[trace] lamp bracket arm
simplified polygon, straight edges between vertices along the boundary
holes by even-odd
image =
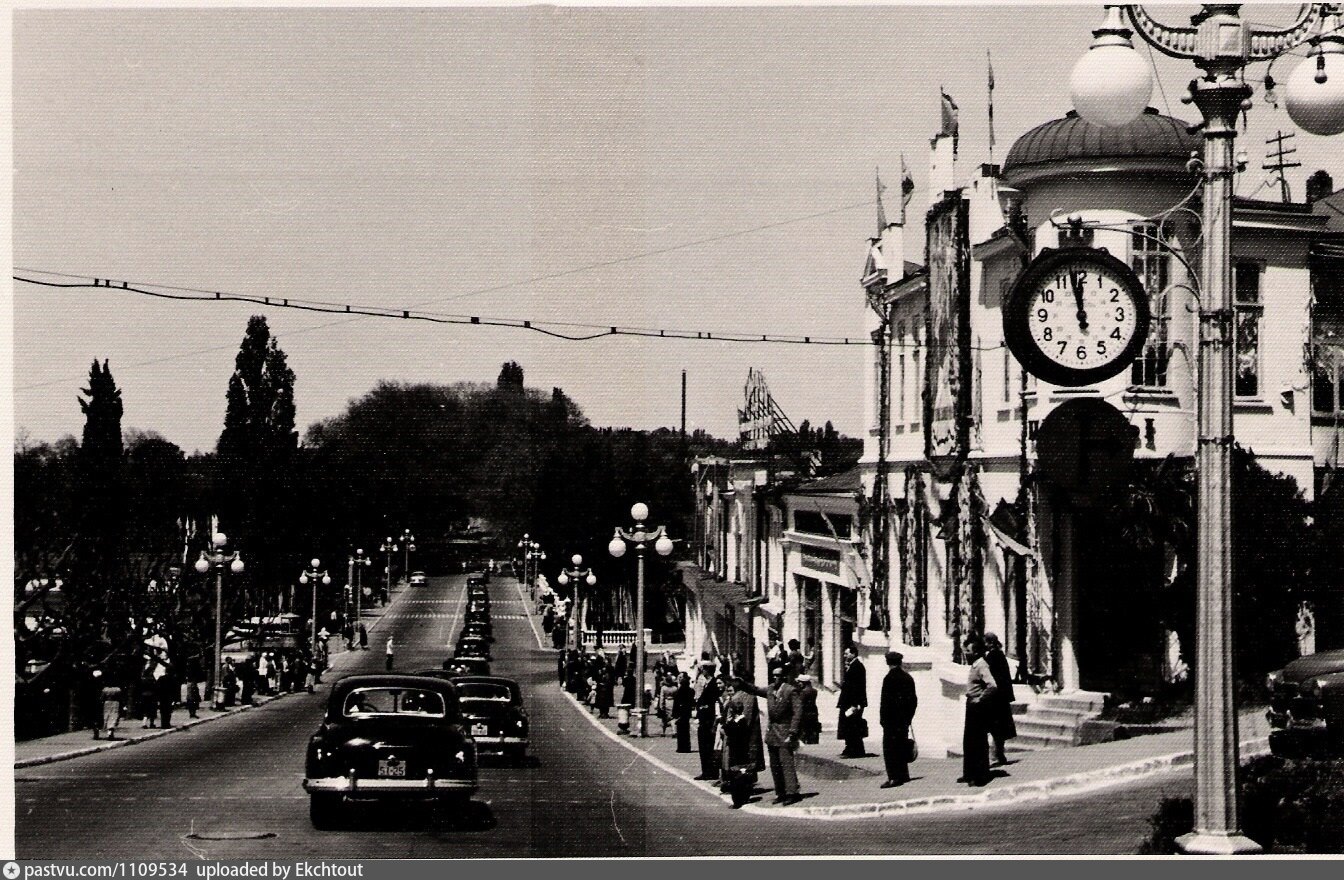
[[[1251,60],[1265,60],[1274,58],[1307,41],[1322,19],[1334,9],[1333,4],[1310,3],[1296,23],[1285,29],[1251,30]]]
[[[1172,27],[1158,22],[1139,4],[1123,6],[1127,17],[1137,33],[1147,42],[1165,54],[1174,57],[1194,60],[1197,56],[1198,30],[1193,27]]]

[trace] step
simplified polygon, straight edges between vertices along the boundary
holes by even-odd
[[[1054,707],[1044,707],[1036,706],[1024,717],[1037,718],[1062,723],[1076,724],[1097,714],[1093,712],[1081,712],[1076,710]]]
[[[1104,707],[1104,695],[1092,696],[1052,694],[1042,694],[1037,696],[1037,708],[1066,709],[1086,714],[1093,714],[1100,713]]]
[[[1040,750],[1072,747],[1074,743],[1071,737],[1040,736],[1032,734],[1019,733],[1018,737],[1013,741],[1020,746],[1033,750]]]
[[[1055,737],[1072,739],[1076,730],[1076,725],[1057,723],[1046,720],[1040,720],[1029,717],[1024,717],[1014,720],[1019,735],[1031,735]]]

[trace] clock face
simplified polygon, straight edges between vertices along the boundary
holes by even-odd
[[[1005,339],[1026,370],[1055,385],[1073,386],[1097,382],[1122,372],[1142,349],[1149,324],[1148,298],[1134,273],[1124,263],[1097,249],[1071,249],[1043,252],[1023,273],[1004,308]]]

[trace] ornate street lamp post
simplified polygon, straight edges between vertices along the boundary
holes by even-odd
[[[331,585],[331,578],[326,570],[319,571],[321,561],[315,557],[310,561],[310,567],[302,572],[299,577],[300,584],[311,584],[312,597],[311,610],[312,619],[311,630],[311,645],[312,657],[317,655],[317,585],[319,581],[325,586]]]
[[[385,552],[385,583],[384,587],[386,599],[390,600],[390,588],[391,578],[390,557],[393,552],[397,552],[400,548],[391,537],[387,537],[384,542],[380,545],[380,552]]]
[[[1302,129],[1320,135],[1344,132],[1344,35],[1339,33],[1340,7],[1334,4],[1312,4],[1290,28],[1263,28],[1239,17],[1239,4],[1205,4],[1190,27],[1175,28],[1158,23],[1139,6],[1109,6],[1091,48],[1076,65],[1069,81],[1075,108],[1084,119],[1109,128],[1129,123],[1142,112],[1151,95],[1152,81],[1148,65],[1129,40],[1135,31],[1162,54],[1194,61],[1204,74],[1191,81],[1185,101],[1193,102],[1203,116],[1203,246],[1199,297],[1198,478],[1198,535],[1196,633],[1195,830],[1178,841],[1190,853],[1225,854],[1258,852],[1261,847],[1240,833],[1238,810],[1238,735],[1232,672],[1232,564],[1230,543],[1230,473],[1233,420],[1232,408],[1235,342],[1231,272],[1236,122],[1250,106],[1251,88],[1241,74],[1247,63],[1271,60],[1306,42],[1312,43],[1311,58],[1290,79],[1285,97],[1290,116]],[[1134,28],[1125,28],[1122,13]]]
[[[360,547],[348,560],[350,570],[353,575],[355,600],[355,611],[354,620],[356,627],[362,616],[362,597],[363,593],[362,580],[362,570],[372,566],[372,559],[364,554],[364,552]]]
[[[582,584],[592,587],[597,586],[597,577],[590,568],[583,568],[583,556],[576,554],[570,557],[570,562],[575,564],[573,568],[560,568],[560,574],[555,579],[562,587],[574,582],[574,607],[570,614],[570,628],[573,638],[566,638],[563,645],[576,650],[583,648],[583,619],[582,606],[580,601]],[[572,668],[569,679],[564,686],[570,692],[578,691],[578,676]]]
[[[225,695],[222,680],[222,585],[225,566],[234,574],[239,574],[244,571],[244,564],[238,551],[226,554],[224,549],[228,541],[227,536],[222,532],[215,532],[212,537],[212,551],[203,550],[194,565],[195,569],[198,573],[205,574],[213,568],[216,576],[215,605],[215,630],[213,672],[213,700],[215,709],[223,709],[225,704]]]
[[[416,549],[414,544],[415,538],[408,527],[403,532],[401,536],[401,544],[404,555],[403,576],[409,584],[410,573],[409,562],[409,553]],[[390,571],[389,573],[389,599],[390,597]]]
[[[672,552],[673,542],[662,525],[650,530],[645,524],[649,514],[647,505],[641,502],[633,505],[630,512],[635,525],[628,531],[617,526],[608,547],[610,555],[616,558],[624,557],[628,544],[634,545],[637,561],[636,621],[635,645],[636,695],[637,706],[635,710],[638,721],[638,736],[647,737],[646,710],[644,703],[645,650],[644,631],[644,598],[645,584],[644,559],[647,543],[652,540],[656,552],[661,556],[667,556]]]
[[[535,581],[539,572],[539,563],[547,558],[545,553],[537,542],[531,541],[530,535],[525,534],[517,546],[523,551],[524,571],[524,580],[528,583],[530,599],[535,602],[537,597]]]

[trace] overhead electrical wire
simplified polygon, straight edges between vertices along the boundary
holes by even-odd
[[[874,345],[872,338],[759,333],[736,330],[697,330],[681,328],[657,328],[444,313],[267,295],[254,295],[142,282],[134,282],[30,268],[12,276],[14,281],[39,287],[67,290],[93,289],[127,293],[159,299],[192,302],[233,302],[320,313],[347,315],[353,318],[378,318],[418,321],[442,325],[479,326],[531,331],[564,341],[582,342],[617,336],[737,343],[841,346]],[[941,349],[958,347],[915,342],[907,343],[889,341],[890,347],[905,349]],[[152,365],[197,353],[229,349],[233,346],[219,346],[179,355],[168,355],[136,366]],[[15,391],[37,389],[65,380],[15,387]],[[70,280],[58,281],[36,278],[31,275],[46,275]],[[979,351],[994,351],[1004,347],[1000,345],[973,348]]]

